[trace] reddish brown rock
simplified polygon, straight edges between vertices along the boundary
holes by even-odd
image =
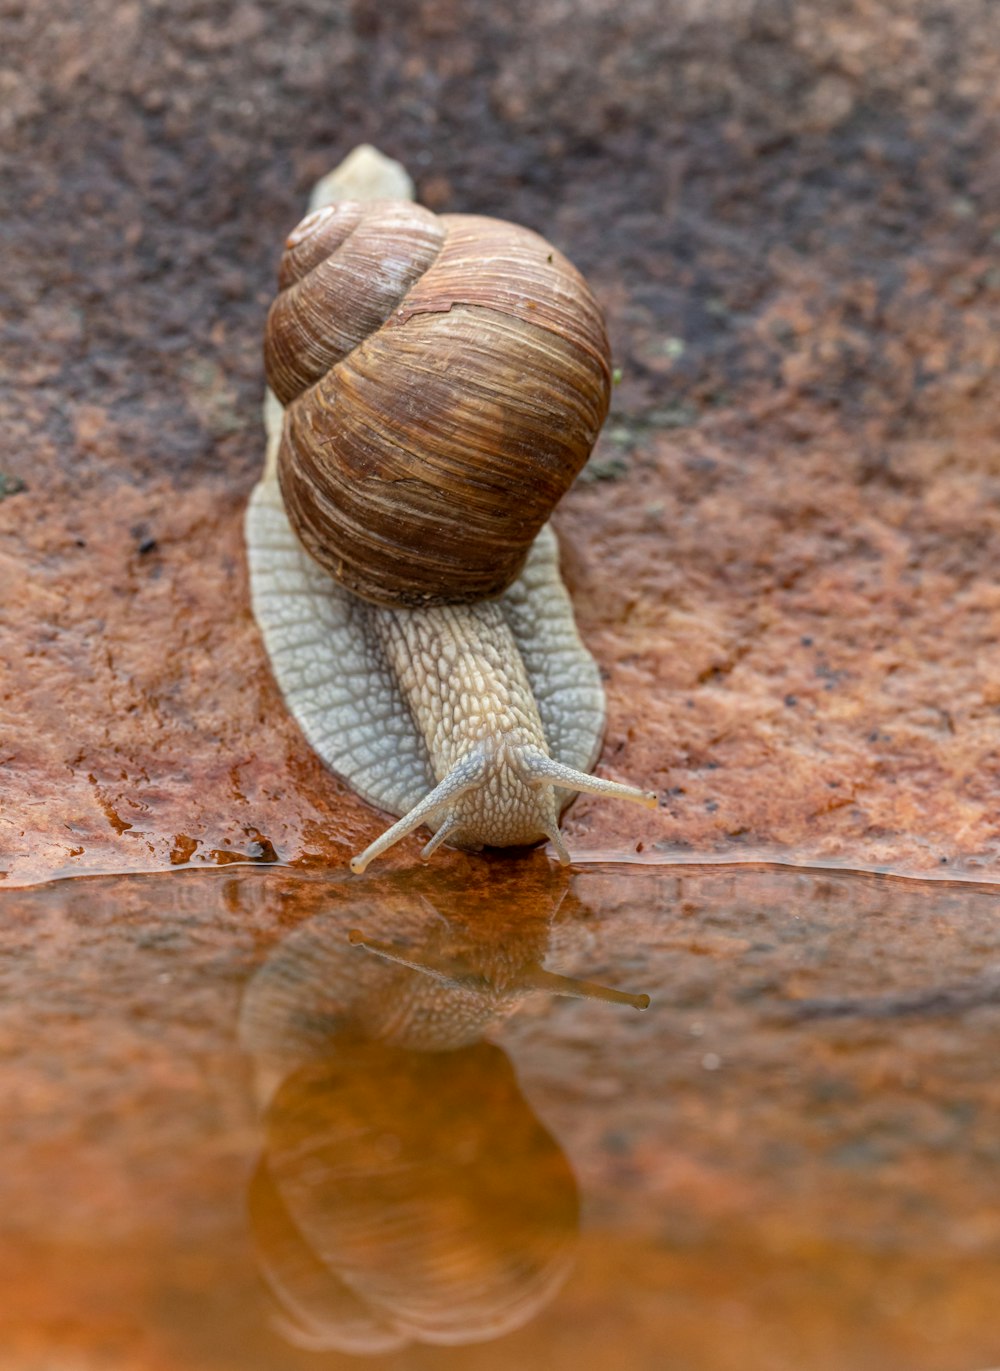
[[[997,366],[1000,331],[1000,10],[988,0],[660,3],[529,0],[327,6],[50,0],[6,8],[0,82],[0,438],[0,1290],[0,1364],[15,1371],[332,1371],[357,1360],[292,1348],[273,1324],[247,1202],[267,1145],[259,1045],[241,1052],[239,1023],[255,978],[322,925],[338,958],[379,909],[448,975],[496,992],[472,1049],[503,1084],[498,1103],[580,1193],[582,1216],[566,1284],[517,1331],[458,1350],[415,1345],[371,1364],[409,1371],[683,1365],[695,1371],[980,1371],[999,1364],[997,893],[985,884],[661,864],[773,857],[995,879],[998,842],[1000,455]],[[586,273],[606,307],[621,379],[600,448],[558,519],[581,627],[608,679],[609,729],[601,769],[662,790],[658,815],[582,799],[566,822],[581,867],[440,852],[424,870],[413,839],[359,883],[339,869],[383,822],[318,764],[283,711],[249,614],[240,518],[262,458],[260,336],[281,243],[316,178],[366,138],[406,162],[433,208],[510,216],[549,235]],[[335,1066],[396,1022],[390,994],[365,1018],[361,976],[343,1016],[305,983],[292,998],[298,1023],[329,1034]],[[532,964],[652,995],[648,1012],[519,993]],[[407,1121],[415,1129],[433,1068],[420,1064]],[[141,872],[40,885],[53,874]]]
[[[998,846],[998,356],[997,11],[987,1],[915,11],[905,2],[737,6],[710,23],[687,6],[584,7],[570,26],[559,4],[518,4],[504,24],[489,6],[420,5],[373,16],[358,5],[324,18],[257,7],[49,5],[18,10],[7,29],[0,164],[9,210],[5,223],[3,432],[0,865],[9,886],[65,872],[134,871],[239,860],[341,863],[384,823],[318,765],[283,712],[248,612],[239,519],[261,459],[259,338],[279,247],[311,181],[366,136],[409,164],[436,207],[504,214],[544,230],[587,272],[605,304],[623,377],[604,439],[558,521],[582,629],[607,675],[610,710],[603,770],[662,790],[658,816],[584,799],[566,822],[576,851],[814,855],[849,864],[994,872]],[[414,839],[393,860],[412,861]]]

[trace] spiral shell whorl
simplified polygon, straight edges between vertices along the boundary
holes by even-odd
[[[445,233],[432,213],[406,201],[332,204],[310,214],[289,237],[279,271],[279,295],[272,306],[265,334],[265,365],[271,387],[284,405],[295,399],[383,324],[439,253]]]
[[[269,316],[265,354],[269,382],[287,408],[279,461],[282,494],[296,533],[315,560],[351,590],[378,603],[408,605],[476,600],[500,594],[516,577],[535,536],[586,460],[607,411],[610,388],[609,351],[600,310],[579,272],[542,238],[525,228],[473,216],[437,216],[407,202],[343,203],[312,214],[290,238],[280,274],[282,289]]]

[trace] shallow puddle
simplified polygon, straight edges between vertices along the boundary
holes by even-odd
[[[0,1365],[22,1371],[293,1371],[365,1364],[388,1368],[670,1368],[674,1371],[978,1371],[1000,1361],[1000,890],[808,870],[599,866],[563,873],[537,853],[526,859],[333,880],[271,867],[75,880],[0,895],[3,1177],[0,1181]]]

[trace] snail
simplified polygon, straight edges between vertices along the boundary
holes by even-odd
[[[590,454],[609,404],[609,351],[600,309],[582,277],[556,249],[528,229],[478,216],[436,215],[414,203],[402,168],[364,147],[315,188],[311,211],[287,240],[265,338],[267,463],[249,504],[245,526],[253,609],[281,692],[314,749],[363,799],[401,818],[350,862],[355,874],[421,824],[435,830],[422,855],[445,843],[470,850],[550,841],[563,865],[571,860],[558,829],[561,812],[578,791],[656,804],[656,794],[592,775],[604,729],[604,696],[596,664],[579,638],[547,518]]]

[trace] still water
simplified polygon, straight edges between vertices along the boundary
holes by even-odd
[[[270,867],[72,880],[0,895],[0,1292],[0,1364],[7,1371],[287,1371],[366,1366],[396,1371],[625,1368],[712,1371],[982,1371],[1000,1359],[1000,888],[806,870],[601,866],[565,873],[537,853],[527,858],[334,879]]]

